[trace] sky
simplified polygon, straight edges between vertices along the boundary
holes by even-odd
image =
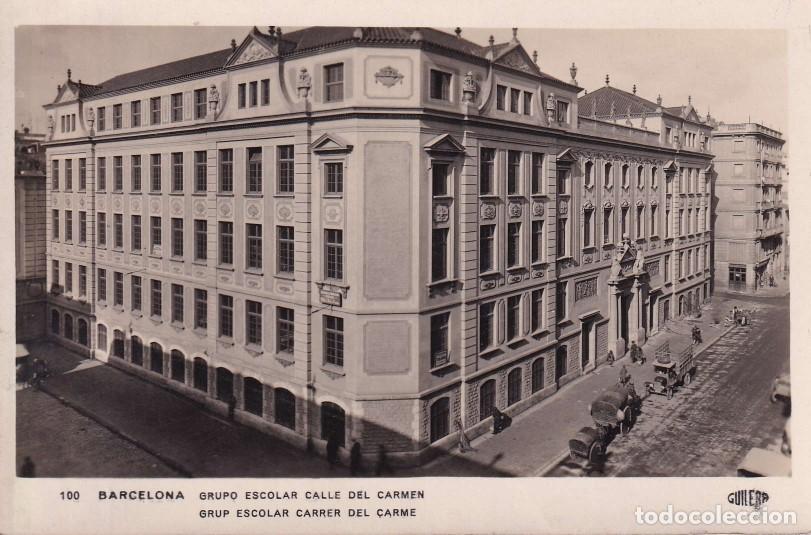
[[[639,95],[654,101],[660,93],[665,107],[686,104],[689,97],[702,115],[709,111],[718,119],[727,122],[756,121],[785,132],[787,125],[787,38],[783,30],[687,30],[647,29],[586,30],[518,28],[518,38],[530,54],[536,49],[539,54],[539,66],[545,72],[568,82],[571,62],[578,66],[577,81],[585,90],[592,91],[604,85],[607,73],[612,86],[630,91],[635,83]],[[27,124],[36,132],[46,132],[46,114],[41,106],[55,99],[57,85],[66,81],[66,69],[72,69],[72,79],[90,83],[99,83],[118,74],[229,47],[232,38],[239,44],[250,31],[250,27],[152,26],[19,26],[15,32],[15,125]],[[498,43],[512,38],[512,29],[463,28],[463,37],[484,45],[491,34]]]

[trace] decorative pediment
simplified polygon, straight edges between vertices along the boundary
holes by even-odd
[[[60,88],[54,101],[54,104],[76,100],[78,97],[78,89],[74,85],[69,83],[64,83]]]
[[[574,152],[571,148],[567,148],[557,155],[556,160],[558,165],[571,165],[578,160]]]
[[[278,53],[274,48],[272,44],[267,42],[267,37],[260,33],[255,26],[242,43],[232,54],[226,63],[226,66],[240,65],[277,57]]]
[[[443,134],[430,140],[424,147],[425,150],[432,153],[440,153],[454,156],[460,154],[465,153],[465,147],[450,134]]]
[[[675,162],[674,160],[670,160],[664,165],[663,170],[666,172],[676,172],[678,171],[678,167]]]
[[[311,150],[315,153],[319,154],[332,153],[347,153],[352,151],[353,145],[348,144],[338,136],[328,134],[324,134],[311,144]]]
[[[540,71],[538,67],[520,44],[511,48],[507,48],[500,56],[495,59],[495,63],[530,74],[539,75]]]

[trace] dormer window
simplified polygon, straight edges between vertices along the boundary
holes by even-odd
[[[258,82],[254,81],[249,83],[249,105],[252,107],[256,107],[258,104]]]
[[[506,110],[506,102],[507,86],[497,85],[497,94],[496,105],[497,109],[502,111]]]
[[[513,113],[518,113],[519,111],[520,90],[516,89],[510,89],[510,111]]]
[[[569,123],[569,104],[568,102],[557,100],[557,122],[562,123]]]
[[[523,115],[531,115],[532,103],[532,93],[524,91],[523,94]]]
[[[242,84],[238,84],[238,108],[245,108],[247,99],[247,88],[245,83],[240,83]]]
[[[343,63],[339,63],[337,64],[329,65],[324,67],[325,93],[325,102],[335,102],[343,100],[344,96],[344,80]]]
[[[451,74],[449,73],[437,70],[431,69],[430,74],[430,98],[437,100],[450,101],[450,96]]]

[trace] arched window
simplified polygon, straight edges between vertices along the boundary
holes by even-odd
[[[55,309],[51,311],[51,329],[52,333],[57,335],[60,334],[60,324],[61,322],[60,313]]]
[[[480,420],[483,420],[492,415],[493,409],[495,405],[496,384],[494,379],[490,379],[483,384],[480,388],[480,397],[479,402],[480,416]]]
[[[590,161],[586,161],[584,168],[584,185],[589,187],[594,184],[594,164]]]
[[[64,314],[64,336],[66,339],[73,340],[73,317],[69,314]]]
[[[652,188],[657,187],[658,185],[658,169],[654,166],[651,170],[650,180],[650,184]]]
[[[557,382],[567,373],[568,361],[568,351],[567,346],[562,346],[557,349],[556,353],[555,370],[555,381]]]
[[[151,371],[161,374],[163,373],[163,349],[161,345],[155,342],[150,344],[150,367]]]
[[[143,343],[141,339],[137,336],[131,336],[131,362],[136,365],[143,366]]]
[[[332,436],[340,446],[345,446],[345,411],[339,406],[330,402],[323,402],[321,406],[321,438],[327,440]]]
[[[194,388],[204,392],[208,392],[208,367],[206,361],[198,356],[193,362],[193,384]]]
[[[233,395],[233,375],[231,371],[223,367],[218,367],[216,370],[216,398],[227,403]]]
[[[621,180],[622,180],[621,184],[623,188],[627,188],[629,185],[629,167],[627,164],[622,166],[622,175]]]
[[[450,419],[449,400],[446,396],[432,403],[430,410],[430,442],[434,442],[448,435],[450,428]]]
[[[515,368],[508,374],[507,381],[508,406],[520,401],[522,390],[522,372],[520,368]]]
[[[254,378],[250,377],[246,377],[243,382],[243,388],[244,410],[257,415],[262,416],[263,412],[263,386],[261,382]]]
[[[124,349],[125,337],[124,333],[120,330],[114,330],[114,334],[113,351],[112,353],[115,357],[123,359],[124,357]]]
[[[283,388],[276,388],[274,391],[274,419],[276,423],[291,429],[295,429],[295,396],[289,391]]]
[[[538,358],[532,363],[531,372],[531,387],[532,393],[538,392],[543,389],[544,385],[544,358]]]
[[[170,355],[171,379],[185,384],[185,357],[183,353],[178,350],[172,350]]]
[[[87,320],[79,318],[78,323],[78,342],[84,346],[89,347],[89,331]]]
[[[637,171],[637,186],[640,190],[644,187],[644,170],[643,166],[638,166]]]
[[[107,344],[107,330],[106,326],[102,324],[98,324],[97,329],[97,333],[98,349],[106,353],[108,351]]]

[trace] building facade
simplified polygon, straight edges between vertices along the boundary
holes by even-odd
[[[783,180],[785,172],[785,158],[782,151],[784,140],[781,133],[756,123],[721,124],[713,132],[713,144],[715,148],[717,177],[715,200],[715,282],[716,288],[750,293],[774,283],[778,285],[787,269],[786,229],[787,225],[786,208],[783,197]]]
[[[643,342],[672,316],[689,313],[710,298],[710,128],[690,107],[666,108],[609,86],[579,99],[574,67],[567,82],[543,73],[518,40],[482,45],[430,28],[310,28],[286,34],[272,27],[266,33],[254,28],[239,46],[87,85],[68,79],[47,109],[52,125],[48,147],[48,280],[51,285],[50,332],[55,339],[169,386],[222,411],[233,395],[239,420],[317,449],[332,435],[344,446],[357,437],[366,453],[382,445],[404,461],[417,461],[453,443],[457,421],[473,434],[485,431],[494,407],[514,413],[554,393],[564,383],[599,366],[609,348],[622,355],[633,340]],[[583,114],[584,100],[597,110],[622,97],[635,102],[629,112]]]
[[[27,127],[22,127],[20,131],[15,130],[15,247],[16,299],[16,338],[19,343],[45,336],[46,292],[46,238],[45,149],[41,146],[45,139],[45,134],[32,134]]]

